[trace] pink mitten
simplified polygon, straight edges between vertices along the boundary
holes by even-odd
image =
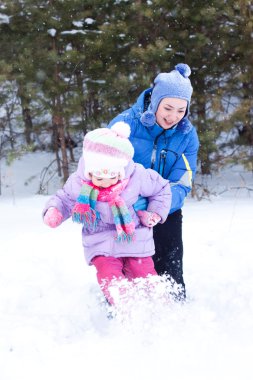
[[[61,213],[57,208],[52,207],[48,209],[44,217],[44,223],[48,225],[49,227],[54,228],[60,225],[63,219],[63,217]]]
[[[144,226],[151,227],[155,226],[161,219],[161,217],[157,214],[153,212],[143,211],[139,210],[137,213],[139,217],[141,222]]]

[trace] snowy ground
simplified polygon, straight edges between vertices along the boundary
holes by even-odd
[[[183,380],[187,379],[222,380],[252,379],[253,325],[253,193],[240,189],[229,190],[219,196],[199,202],[191,199],[187,200],[184,209],[185,280],[187,285],[188,301],[185,305],[172,304],[165,306],[153,303],[150,308],[135,308],[132,317],[123,321],[106,319],[98,301],[98,291],[94,269],[85,265],[81,244],[80,228],[68,221],[57,229],[51,230],[41,222],[41,211],[48,196],[33,195],[38,182],[25,188],[21,179],[25,177],[22,171],[28,162],[24,160],[9,168],[2,167],[2,179],[12,178],[7,187],[3,187],[0,202],[0,373],[0,380],[91,379],[95,378],[143,380],[164,379]],[[30,160],[33,174],[37,163],[43,163],[43,156],[37,160]],[[240,184],[235,173],[230,173],[230,181],[233,177],[237,188]],[[252,177],[248,175],[248,184],[253,187]]]

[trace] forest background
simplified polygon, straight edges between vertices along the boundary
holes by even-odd
[[[200,175],[207,176],[232,165],[242,165],[246,170],[253,171],[253,1],[219,1],[117,0],[84,0],[69,1],[9,0],[0,2],[0,158],[9,162],[27,152],[53,151],[55,155],[41,177],[39,192],[46,193],[47,185],[56,172],[65,181],[76,165],[78,148],[80,153],[83,137],[87,131],[105,125],[121,111],[133,104],[140,92],[151,86],[156,75],[160,72],[172,70],[177,63],[185,61],[192,69],[191,79],[194,90],[191,107],[190,119],[197,128],[201,144],[200,148],[198,171]],[[0,196],[2,183],[0,174]]]

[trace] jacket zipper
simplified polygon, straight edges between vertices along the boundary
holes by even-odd
[[[156,160],[157,148],[157,143],[159,138],[165,131],[166,130],[162,131],[158,136],[157,135],[154,141],[153,146],[151,157],[151,169],[155,169],[154,168]]]
[[[164,174],[165,162],[168,150],[166,149],[162,149],[160,153],[159,166],[158,171],[160,175],[161,173],[162,177]]]

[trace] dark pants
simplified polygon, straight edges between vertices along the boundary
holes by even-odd
[[[180,291],[176,298],[181,299],[185,299],[185,286],[183,278],[183,253],[182,230],[182,213],[181,209],[169,215],[165,223],[156,225],[153,230],[154,239],[155,243],[155,254],[153,258],[155,265],[156,272],[160,275],[167,275],[171,276],[176,283],[182,286]]]

